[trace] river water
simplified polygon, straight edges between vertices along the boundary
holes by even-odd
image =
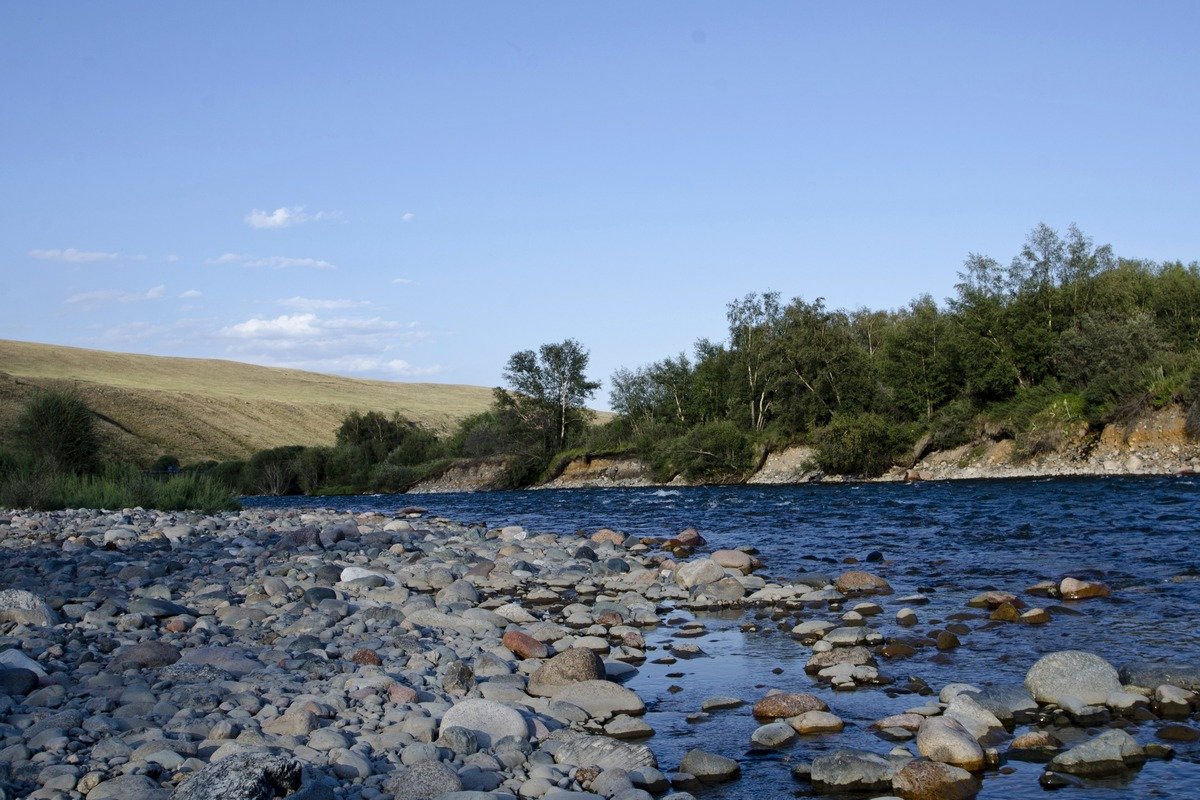
[[[711,548],[753,545],[766,565],[758,574],[786,578],[801,572],[839,573],[851,557],[863,561],[876,550],[884,558],[862,566],[887,578],[897,593],[878,600],[885,611],[867,622],[886,636],[902,632],[893,620],[901,597],[920,592],[930,601],[915,607],[921,622],[905,635],[933,631],[958,614],[972,630],[952,652],[922,649],[912,658],[879,664],[899,685],[916,675],[936,690],[953,681],[983,684],[1020,683],[1037,657],[1056,650],[1083,649],[1103,655],[1118,666],[1132,659],[1200,664],[1200,480],[1194,476],[814,485],[532,491],[426,495],[383,495],[334,498],[246,498],[253,506],[324,506],[343,510],[388,512],[415,505],[456,521],[522,525],[532,531],[574,532],[609,527],[639,536],[670,536],[691,525],[704,534]],[[742,780],[698,792],[704,798],[819,796],[791,778],[787,764],[846,746],[886,753],[892,746],[865,730],[873,720],[925,703],[923,698],[871,688],[836,693],[819,685],[802,671],[810,652],[770,621],[748,613],[697,614],[709,633],[694,640],[707,655],[669,665],[646,662],[627,684],[644,698],[656,735],[647,741],[666,769],[674,767],[687,749],[698,746],[742,761]],[[698,723],[685,720],[707,696],[732,695],[753,702],[770,688],[817,693],[848,723],[842,734],[803,738],[792,746],[765,754],[748,752],[749,738],[756,725],[747,708],[716,712]],[[990,588],[1020,593],[1034,583],[1067,575],[1102,579],[1113,588],[1113,598],[1075,603],[1029,598],[1032,604],[1050,605],[1054,620],[1046,625],[988,624],[986,613],[965,607],[970,596]],[[1153,761],[1129,778],[1063,791],[1072,798],[1200,797],[1200,745],[1181,744],[1173,761]],[[1046,794],[1036,782],[1042,766],[1010,760],[1011,774],[987,774],[980,798],[1033,798]],[[676,628],[666,624],[647,634],[648,643],[665,644]],[[1154,741],[1155,722],[1128,728],[1143,743]],[[805,611],[804,618],[835,618]],[[741,630],[746,623],[757,623],[758,631]]]

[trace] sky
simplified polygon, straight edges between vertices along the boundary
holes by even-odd
[[[0,337],[159,355],[221,358],[389,380],[499,385],[511,353],[571,337],[588,348],[603,407],[611,372],[690,350],[697,339],[726,337],[725,305],[749,292],[772,290],[841,307],[898,308],[922,293],[948,297],[965,256],[976,251],[1007,261],[1038,222],[1063,230],[1071,223],[1125,257],[1200,259],[1200,4],[1137,2],[840,3],[560,2],[333,3],[3,2],[0,15]]]

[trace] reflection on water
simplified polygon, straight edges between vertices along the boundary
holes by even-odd
[[[922,649],[914,658],[880,664],[900,684],[915,675],[936,689],[954,680],[982,684],[1020,682],[1029,666],[1047,651],[1078,648],[1101,653],[1118,665],[1129,660],[1200,662],[1200,632],[1195,621],[1200,602],[1200,480],[1193,478],[1112,478],[900,484],[580,490],[323,498],[318,503],[339,509],[390,511],[417,504],[450,519],[521,525],[536,531],[573,532],[607,526],[640,536],[668,536],[693,525],[716,547],[756,546],[765,565],[764,577],[819,571],[837,574],[845,560],[881,550],[885,561],[867,565],[887,578],[897,593],[880,601],[885,611],[868,622],[886,635],[901,633],[893,621],[899,598],[920,591],[930,602],[916,608],[921,623],[905,633],[926,633],[953,614],[969,613],[962,647],[944,654]],[[647,720],[658,733],[649,742],[665,767],[673,767],[688,748],[699,746],[740,758],[744,777],[738,783],[701,792],[705,799],[744,797],[750,785],[760,797],[791,796],[808,788],[791,780],[787,763],[848,745],[884,753],[892,746],[865,730],[872,721],[922,703],[913,695],[892,696],[880,688],[835,693],[819,686],[802,670],[810,653],[771,621],[748,614],[700,615],[710,633],[694,641],[706,655],[668,665],[646,662],[628,684],[648,702]],[[805,738],[782,751],[750,754],[747,746],[756,724],[747,707],[715,712],[703,721],[687,722],[706,696],[733,695],[752,703],[770,688],[817,692],[848,725],[841,735]],[[966,600],[981,590],[1000,589],[1018,592],[1035,582],[1068,574],[1102,579],[1115,589],[1113,599],[1058,605],[1048,626],[989,624],[984,614],[965,607]],[[1083,790],[1064,790],[1073,798],[1200,796],[1200,747],[1183,744],[1173,762],[1150,762],[1130,782],[1099,782]],[[1041,797],[1039,764],[1008,762],[1014,774],[987,776],[981,798]],[[314,505],[308,498],[249,498],[248,505]],[[647,636],[651,645],[668,642],[673,629],[665,625]],[[1130,729],[1142,742],[1153,739],[1153,722]],[[828,610],[804,610],[801,619],[835,618]],[[740,624],[757,622],[758,632],[742,632]]]

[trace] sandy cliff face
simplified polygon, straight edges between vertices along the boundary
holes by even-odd
[[[575,459],[571,461],[557,478],[545,484],[541,488],[586,488],[651,486],[655,484],[650,475],[650,471],[646,464],[635,458],[623,457],[592,457]]]
[[[985,440],[950,450],[930,453],[910,469],[895,468],[884,478],[892,480],[1021,477],[1066,475],[1154,475],[1200,472],[1200,441],[1188,437],[1185,428],[1185,411],[1179,407],[1171,406],[1142,416],[1130,422],[1109,424],[1098,434],[1074,436],[1052,451],[1025,458],[1011,439]]]

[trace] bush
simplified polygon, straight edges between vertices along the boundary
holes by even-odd
[[[252,491],[262,494],[275,496],[299,493],[296,458],[304,448],[300,446],[287,446],[260,451],[252,456],[245,469],[245,482]]]
[[[209,513],[237,509],[239,505],[229,488],[211,478],[194,474],[178,475],[162,480],[142,473],[130,466],[110,465],[102,475],[82,475],[55,473],[43,461],[29,468],[12,471],[0,479],[0,506],[48,510],[75,508],[117,509],[137,507],[165,510],[194,510]]]
[[[814,432],[813,441],[818,466],[827,473],[871,477],[879,476],[896,463],[913,443],[912,431],[877,414],[863,413],[859,414],[835,414],[830,423]]]
[[[179,471],[180,467],[180,462],[178,458],[172,455],[163,455],[154,461],[150,468],[151,473],[173,474]]]
[[[930,448],[934,450],[949,450],[975,440],[979,429],[976,410],[968,399],[959,399],[946,404],[934,414],[929,426]]]
[[[750,435],[731,421],[723,420],[703,424],[676,438],[664,440],[649,448],[649,461],[652,472],[662,481],[679,474],[689,481],[717,481],[740,480],[755,466],[755,447]]]
[[[34,395],[25,405],[15,424],[14,437],[17,447],[47,462],[55,472],[72,473],[84,473],[94,470],[99,449],[99,439],[95,431],[93,415],[82,399],[73,393],[53,390],[43,390]]]

